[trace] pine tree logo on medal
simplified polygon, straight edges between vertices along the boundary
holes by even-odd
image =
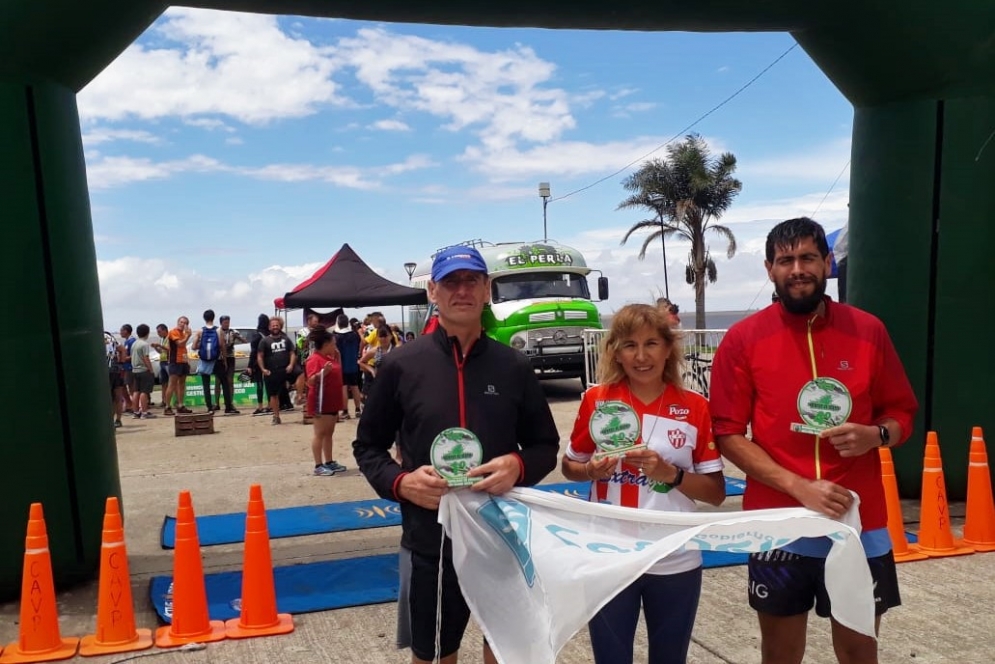
[[[446,480],[449,487],[465,487],[480,481],[482,477],[467,477],[467,472],[483,463],[483,450],[481,442],[474,433],[464,428],[452,427],[444,430],[438,434],[431,445],[430,454],[432,465],[441,477]]]
[[[641,445],[641,426],[640,417],[630,405],[620,401],[606,401],[596,407],[589,421],[589,433],[597,448],[593,458],[597,460],[624,456],[629,451]]]
[[[846,422],[852,410],[852,397],[846,386],[836,379],[823,377],[809,381],[802,387],[797,399],[797,408],[803,423],[792,423],[790,428],[794,432],[818,435],[824,430],[838,426]]]

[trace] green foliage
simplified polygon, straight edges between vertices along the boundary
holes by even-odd
[[[682,142],[668,146],[666,159],[650,159],[623,181],[623,188],[632,193],[618,205],[618,209],[640,209],[650,211],[654,217],[635,222],[620,241],[624,245],[637,231],[648,230],[639,253],[640,260],[644,259],[651,244],[679,238],[690,243],[691,248],[686,265],[685,278],[688,284],[695,286],[696,298],[696,328],[704,328],[705,284],[717,282],[717,268],[710,254],[705,234],[719,235],[725,241],[727,258],[732,258],[736,251],[736,239],[730,228],[715,223],[729,208],[742,188],[742,183],[733,177],[737,159],[729,152],[713,157],[705,141],[698,134],[689,134]]]

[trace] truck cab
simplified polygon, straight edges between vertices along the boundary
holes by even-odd
[[[584,378],[585,358],[583,330],[602,328],[600,313],[594,303],[608,298],[608,279],[600,275],[597,280],[598,300],[592,299],[588,277],[594,270],[588,267],[582,253],[576,249],[547,240],[529,243],[490,243],[475,240],[462,243],[477,248],[487,264],[490,281],[490,301],[482,315],[483,330],[488,336],[525,354],[542,378]],[[412,277],[412,286],[427,288],[431,270],[431,259],[418,267]],[[413,308],[413,323],[420,326],[434,314],[434,305],[430,304],[425,308]]]

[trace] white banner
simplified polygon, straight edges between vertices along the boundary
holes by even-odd
[[[443,497],[438,519],[453,541],[453,560],[464,596],[499,661],[505,664],[553,664],[560,649],[605,604],[660,559],[681,547],[728,552],[758,552],[779,548],[799,538],[828,536],[834,542],[826,562],[826,585],[836,621],[863,634],[874,637],[874,604],[871,578],[860,541],[856,499],[842,523],[803,508],[714,513],[678,513],[650,511],[592,503],[532,489],[514,489],[500,498],[467,490],[452,490]]]

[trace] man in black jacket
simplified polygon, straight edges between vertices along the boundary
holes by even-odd
[[[411,647],[413,663],[431,662],[437,654],[443,664],[455,663],[469,615],[452,563],[450,545],[437,521],[437,509],[449,486],[432,465],[429,453],[434,439],[444,430],[457,427],[473,432],[483,447],[483,463],[468,473],[469,478],[481,478],[469,489],[501,495],[515,486],[534,486],[556,466],[560,440],[548,404],[526,356],[483,335],[481,314],[491,292],[485,261],[474,248],[458,245],[439,252],[434,259],[428,294],[439,310],[439,328],[399,348],[385,358],[359,424],[353,453],[363,474],[380,496],[402,504],[401,585],[398,608],[398,647]],[[438,565],[444,566],[439,652],[435,646]],[[389,453],[397,437],[403,461],[399,466]],[[485,641],[484,662],[496,662]]]

